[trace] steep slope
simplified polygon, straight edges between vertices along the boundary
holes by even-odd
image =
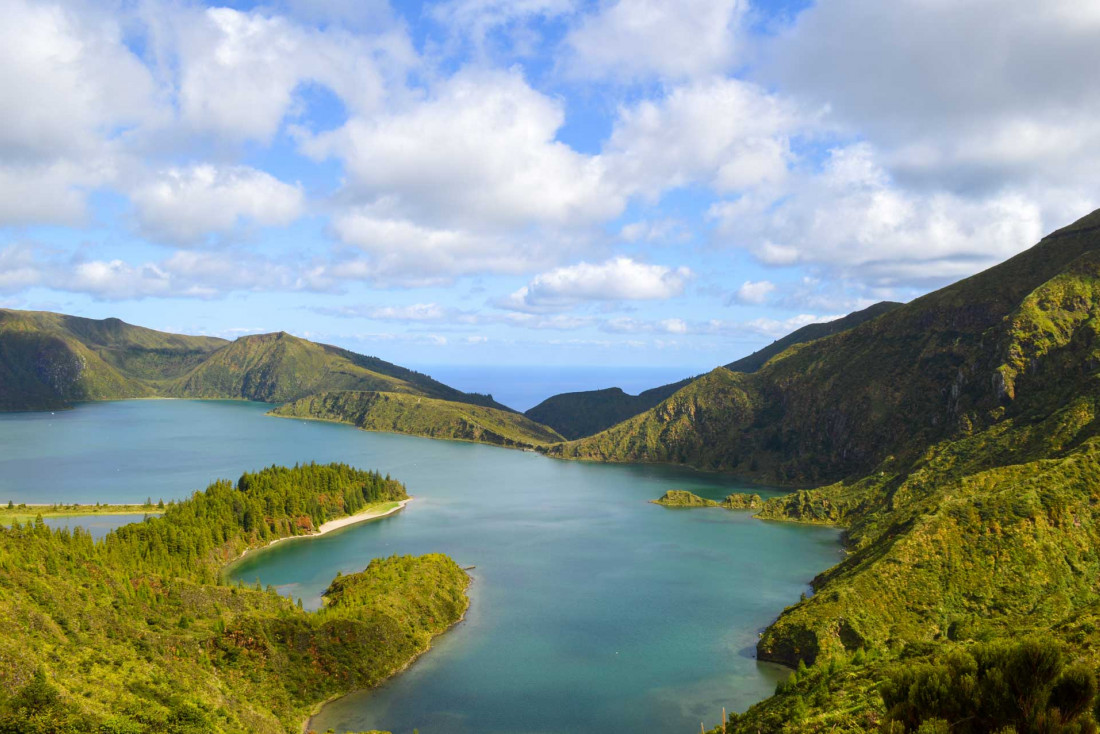
[[[571,441],[593,435],[651,409],[691,383],[695,378],[688,378],[678,382],[650,389],[636,395],[630,395],[618,388],[568,393],[552,396],[524,413],[532,420],[553,428]],[[778,340],[769,346],[726,366],[729,371],[749,373],[756,371],[772,358],[790,347],[845,331],[899,307],[899,303],[881,302],[831,322],[807,325]]]
[[[473,441],[515,448],[530,448],[562,441],[559,434],[514,412],[456,402],[396,393],[352,391],[318,393],[272,410],[273,415],[345,422],[366,430],[395,432],[436,438]]]
[[[96,320],[45,312],[0,310],[0,410],[38,410],[65,407],[79,401],[157,396],[242,399],[281,402],[328,390],[382,390],[432,397],[511,411],[487,395],[463,393],[422,374],[381,360],[332,346],[315,343],[283,333],[246,336],[231,342],[217,338],[171,334],[131,325],[116,319]]]
[[[797,482],[829,477],[840,481],[766,501],[759,518],[845,525],[848,556],[813,581],[814,594],[790,607],[759,638],[757,657],[800,667],[775,696],[730,719],[727,732],[916,732],[923,722],[882,699],[921,701],[921,681],[937,675],[941,701],[963,702],[968,694],[942,677],[959,661],[1033,637],[1047,654],[1093,671],[1100,663],[1100,323],[1100,211],[1056,233],[1008,262],[909,304],[853,330],[786,351],[753,376],[718,370],[646,413],[582,444],[587,454],[740,466],[747,472]],[[965,712],[972,703],[959,703],[959,717],[938,728],[926,721],[920,731],[965,730]],[[1057,726],[1057,718],[1018,731],[1095,731]],[[1032,695],[1021,678],[1019,695]]]
[[[859,311],[853,312],[843,317],[829,322],[809,324],[777,340],[763,349],[724,366],[731,371],[749,373],[757,371],[771,359],[790,347],[830,336],[848,330],[897,308],[903,305],[896,302],[882,301]]]
[[[623,461],[668,461],[737,471],[771,481],[810,485],[867,472],[889,455],[910,462],[933,443],[969,432],[1015,414],[1020,409],[1015,390],[1021,375],[1046,368],[1047,324],[1029,327],[1038,334],[1021,333],[1010,315],[1022,306],[1028,294],[1064,272],[1073,280],[1073,261],[1100,248],[1100,213],[1094,213],[999,266],[916,300],[847,331],[784,351],[755,373],[735,379],[722,367],[683,389],[645,413],[599,434],[551,450],[562,457]],[[1065,305],[1078,316],[1092,314],[1079,298]],[[1041,352],[1023,357],[1019,353],[1033,343]],[[1059,316],[1049,328],[1057,329],[1061,323]],[[1088,269],[1087,257],[1077,266]]]
[[[174,335],[130,325],[113,318],[101,321],[45,312],[16,311],[0,309],[0,410],[25,410],[63,407],[74,401],[147,396],[154,394],[159,384],[185,373],[227,342],[220,339]]]
[[[651,408],[695,379],[688,378],[679,382],[650,389],[637,395],[630,395],[617,387],[591,391],[584,391],[554,395],[524,413],[532,420],[552,428],[568,439],[582,438],[596,433]]]
[[[0,636],[0,732],[33,734],[49,732],[155,734],[283,734],[303,731],[302,723],[318,703],[354,689],[374,686],[404,668],[466,612],[468,577],[451,558],[437,554],[372,560],[363,571],[339,576],[328,588],[323,608],[309,613],[273,590],[231,585],[221,578],[227,561],[276,539],[305,534],[326,519],[343,516],[373,504],[407,498],[403,485],[387,477],[342,465],[306,465],[244,474],[235,486],[224,479],[167,508],[162,516],[119,528],[97,542],[81,528],[52,530],[42,522],[0,528],[0,619],[8,633]]]

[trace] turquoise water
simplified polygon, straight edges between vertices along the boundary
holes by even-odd
[[[234,402],[134,401],[82,406],[66,413],[0,415],[0,502],[134,502],[182,497],[214,480],[275,463],[338,460],[387,472],[404,481],[416,499],[400,514],[317,538],[281,544],[249,557],[233,570],[237,578],[269,584],[313,607],[335,573],[361,570],[371,558],[398,553],[444,552],[472,570],[471,609],[465,620],[406,672],[376,691],[357,693],[328,705],[314,721],[315,729],[384,729],[406,734],[416,728],[425,734],[532,732],[690,732],[718,722],[722,706],[738,711],[769,695],[785,672],[751,658],[758,631],[807,589],[807,581],[840,558],[838,533],[830,529],[760,522],[738,511],[666,509],[646,502],[675,487],[717,498],[743,486],[733,479],[664,467],[600,465],[557,461],[534,454],[469,444],[360,432],[345,426],[265,417],[263,405]]]

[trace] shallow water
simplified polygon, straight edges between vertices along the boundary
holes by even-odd
[[[718,722],[722,706],[738,711],[769,695],[785,671],[751,658],[758,631],[807,589],[809,579],[839,559],[839,533],[832,529],[760,522],[739,511],[666,509],[646,502],[675,487],[717,498],[745,486],[730,478],[663,467],[590,464],[552,460],[540,455],[477,445],[362,432],[340,425],[264,417],[265,405],[235,402],[132,401],[86,405],[65,413],[0,415],[0,502],[136,502],[183,497],[213,480],[276,463],[335,460],[392,473],[417,498],[399,514],[317,538],[281,544],[246,558],[233,570],[236,578],[270,584],[313,608],[335,573],[360,571],[374,556],[442,551],[474,570],[468,618],[406,672],[376,691],[356,693],[327,706],[314,721],[315,729],[384,729],[403,734],[417,727],[423,734],[478,732],[689,732]]]

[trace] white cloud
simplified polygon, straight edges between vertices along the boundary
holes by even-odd
[[[320,30],[303,27],[286,18],[257,12],[243,12],[221,7],[196,12],[188,9],[169,14],[164,43],[179,56],[178,104],[182,121],[191,129],[239,140],[271,141],[293,105],[296,91],[302,83],[314,82],[332,89],[352,110],[361,113],[374,113],[390,91],[391,82],[416,62],[416,56],[404,32],[388,23],[378,34],[352,34],[335,27]]]
[[[469,273],[518,273],[558,263],[591,239],[585,228],[617,215],[625,207],[625,196],[608,181],[602,157],[582,155],[554,138],[565,119],[562,102],[534,91],[518,72],[463,70],[436,85],[426,97],[384,114],[353,118],[339,130],[303,139],[303,150],[314,157],[337,156],[345,165],[349,180],[339,198],[343,206],[333,215],[332,230],[339,239],[364,251],[366,259],[350,261],[337,270],[342,277],[376,279],[407,284],[436,283]]]
[[[287,226],[302,215],[304,197],[300,186],[287,185],[266,172],[243,166],[218,167],[208,164],[202,164],[184,168],[173,168],[162,171],[153,179],[144,183],[131,194],[141,231],[149,239],[180,244],[194,244],[204,241],[211,233],[230,234],[244,223],[265,226]]]
[[[537,276],[527,285],[512,294],[501,302],[502,306],[519,310],[559,310],[589,301],[657,300],[664,300],[681,295],[687,282],[693,275],[687,267],[671,268],[667,266],[639,263],[628,257],[618,257],[599,264],[582,263],[555,269]]]
[[[412,321],[439,321],[447,317],[449,310],[436,303],[420,303],[404,306],[388,306],[371,308],[366,313],[368,318],[379,320]]]
[[[672,318],[653,321],[640,320],[628,317],[621,317],[607,320],[600,324],[600,330],[612,333],[634,334],[643,333],[654,333],[684,335],[692,332],[692,326],[682,319]]]
[[[647,100],[621,110],[604,152],[610,174],[624,189],[654,196],[666,190],[699,182],[705,183],[720,191],[733,191],[783,182],[791,159],[789,138],[797,132],[808,129],[816,117],[801,110],[789,101],[754,84],[735,79],[712,78],[670,90],[661,100]]]
[[[776,290],[775,284],[766,280],[761,281],[745,281],[736,292],[736,297],[741,303],[759,305],[765,302],[769,294]]]
[[[77,224],[84,218],[87,192],[113,182],[117,174],[119,141],[127,127],[157,119],[156,87],[148,71],[123,43],[123,33],[118,21],[89,7],[25,3],[18,0],[4,0],[0,5],[3,22],[0,26],[0,226],[44,223]]]
[[[520,273],[552,261],[555,253],[535,240],[523,244],[505,234],[476,232],[460,228],[430,227],[400,216],[387,214],[386,201],[380,205],[355,207],[338,212],[331,221],[331,228],[340,240],[354,246],[366,256],[335,263],[330,270],[335,277],[383,282],[388,284],[419,285],[447,282],[457,276],[480,273]]]
[[[1008,182],[1018,185],[1033,177],[1064,186],[1073,181],[1090,186],[1095,196],[1095,169],[1100,153],[1100,77],[1089,70],[1100,68],[1100,22],[1094,1],[1054,0],[1037,5],[1029,0],[957,0],[950,2],[899,0],[885,4],[872,0],[836,0],[817,4],[800,14],[793,26],[768,48],[767,76],[789,92],[830,104],[839,120],[880,147],[885,163],[899,180],[957,192],[998,190]]]
[[[427,98],[398,111],[351,119],[342,129],[304,141],[303,150],[318,158],[335,155],[344,161],[349,177],[349,194],[370,205],[385,197],[388,206],[422,225],[486,229],[535,225],[566,226],[589,224],[614,216],[625,206],[622,196],[606,183],[602,158],[579,154],[554,138],[565,120],[562,101],[545,96],[528,86],[518,71],[498,72],[465,70],[440,83]]]
[[[327,280],[313,277],[294,268],[259,257],[242,253],[226,254],[180,250],[164,260],[132,263],[121,259],[88,259],[79,255],[65,256],[59,253],[48,253],[26,244],[13,244],[0,249],[0,291],[19,292],[37,286],[59,291],[86,294],[96,299],[109,301],[153,298],[217,298],[236,291],[285,291],[326,290],[331,285]]]
[[[82,11],[54,4],[35,4],[14,0],[4,0],[0,5],[4,21],[0,26],[0,158],[6,161],[47,160],[101,149],[104,137],[117,132],[118,127],[139,122],[154,114],[154,85],[150,73],[125,46],[119,22],[88,9]]]
[[[763,262],[773,265],[817,264],[830,270],[832,277],[851,277],[870,285],[938,284],[972,273],[1020,251],[1040,239],[1043,228],[1043,212],[1033,199],[1007,190],[982,198],[966,198],[943,192],[915,193],[895,186],[867,143],[832,150],[822,172],[803,175],[792,181],[780,200],[763,193],[712,206],[712,215],[720,222],[719,232],[734,244],[749,249]]]
[[[668,334],[689,336],[758,337],[779,338],[809,324],[831,321],[841,317],[836,315],[799,314],[785,319],[759,318],[747,321],[735,321],[716,319],[701,321],[692,321],[676,318],[656,320],[644,320],[625,317],[606,320],[600,324],[600,329],[604,332],[630,334]]]
[[[724,71],[734,60],[738,27],[749,5],[743,0],[684,0],[674,3],[657,0],[615,0],[584,20],[568,36],[564,42],[573,52],[567,63],[569,73],[578,77],[630,81],[654,77],[677,79]]]
[[[624,225],[620,231],[620,237],[627,242],[649,242],[666,243],[683,242],[690,239],[691,233],[689,225],[680,219],[663,218],[654,220],[643,220]]]
[[[514,30],[518,27],[526,32],[529,22],[539,18],[554,18],[575,13],[576,0],[447,0],[433,5],[427,11],[430,16],[446,28],[449,33],[467,38],[477,47],[482,46],[491,32],[503,29]]]

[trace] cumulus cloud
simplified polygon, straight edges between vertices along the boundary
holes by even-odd
[[[601,323],[599,328],[604,332],[626,334],[650,334],[696,336],[715,336],[739,338],[757,337],[780,338],[806,325],[831,321],[841,317],[837,315],[798,314],[785,319],[761,318],[745,321],[715,319],[707,320],[687,320],[676,318],[649,320],[625,317],[609,319]]]
[[[55,290],[83,294],[105,301],[142,299],[152,297],[175,298],[216,298],[237,291],[301,291],[330,289],[330,281],[257,256],[238,253],[232,255],[181,250],[162,260],[132,263],[121,259],[89,259],[79,254],[67,256],[59,253],[46,253],[27,244],[13,244],[0,248],[0,292],[20,292],[35,286],[45,286]]]
[[[385,114],[352,118],[340,129],[302,140],[303,151],[317,158],[335,156],[344,162],[348,177],[331,229],[341,241],[355,246],[368,256],[343,267],[346,277],[387,278],[406,283],[429,283],[475,272],[518,273],[554,264],[569,256],[573,247],[588,241],[585,229],[621,213],[627,197],[608,180],[602,157],[581,154],[554,138],[565,120],[562,102],[533,90],[518,71],[483,71],[470,69],[442,81],[423,98]]]
[[[667,266],[641,263],[627,257],[618,257],[599,264],[581,263],[555,269],[537,276],[526,286],[521,288],[502,301],[500,305],[517,310],[560,310],[591,301],[665,300],[682,294],[686,284],[693,274],[688,267],[671,268]]]
[[[388,205],[418,222],[470,228],[519,227],[537,224],[564,226],[594,223],[615,215],[625,206],[622,196],[607,183],[601,157],[579,154],[554,138],[565,120],[562,102],[531,89],[518,71],[463,70],[441,83],[427,98],[390,113],[354,118],[340,129],[304,141],[303,150],[319,159],[334,155],[343,160],[349,175],[349,195],[371,204],[384,196]]]
[[[416,55],[403,31],[388,25],[380,34],[352,34],[335,27],[320,29],[304,27],[286,18],[257,11],[244,12],[222,7],[200,10],[174,10],[164,34],[167,51],[179,56],[178,103],[182,122],[193,130],[237,139],[270,142],[294,104],[296,91],[302,83],[315,82],[333,90],[353,110],[365,114],[375,111],[388,94],[388,82],[416,63]]]
[[[769,295],[776,290],[775,284],[766,280],[761,281],[746,281],[740,286],[735,295],[736,299],[741,303],[759,305],[764,303]]]
[[[554,18],[575,13],[577,4],[576,0],[447,0],[433,5],[427,10],[431,17],[447,29],[448,33],[468,39],[477,47],[481,47],[490,33],[502,30],[527,31],[529,22],[539,18]]]
[[[738,27],[748,8],[746,0],[685,0],[676,4],[657,0],[615,0],[585,18],[564,40],[571,53],[567,66],[569,73],[577,77],[631,81],[653,77],[677,79],[724,71],[734,60]]]
[[[457,276],[481,273],[521,273],[553,261],[558,250],[534,237],[523,242],[505,233],[472,231],[461,227],[435,227],[424,225],[394,212],[384,201],[379,204],[353,207],[337,212],[330,222],[331,229],[341,241],[355,247],[363,255],[347,258],[332,264],[331,271],[335,277],[414,286],[447,282]]]
[[[287,184],[263,171],[244,166],[217,167],[207,163],[184,168],[166,169],[131,193],[141,231],[149,239],[187,245],[203,242],[210,233],[229,234],[243,224],[266,226],[287,226],[303,214],[304,196],[300,186]]]
[[[1100,67],[1100,16],[1094,3],[1071,0],[1051,0],[1040,7],[1027,0],[960,0],[953,2],[898,0],[886,6],[874,0],[840,0],[812,5],[769,47],[765,75],[789,92],[830,104],[837,118],[881,147],[892,172],[902,180],[957,192],[999,190],[1008,179],[1018,183],[1029,177],[1093,182],[1100,141],[1100,76],[1083,71]]]
[[[159,109],[153,77],[123,43],[123,32],[117,20],[88,7],[32,4],[18,0],[5,0],[0,6],[5,21],[0,27],[0,226],[42,223],[77,224],[84,217],[87,191],[112,183],[116,176],[120,129],[157,119]]]
[[[624,189],[654,196],[666,190],[699,182],[706,183],[720,191],[735,191],[783,181],[793,157],[790,148],[790,136],[808,129],[817,116],[801,109],[795,104],[752,83],[730,78],[711,78],[673,89],[664,97],[621,109],[611,136],[603,151],[610,174]]]
[[[138,123],[155,113],[155,86],[149,71],[126,47],[119,22],[108,16],[58,5],[33,4],[19,0],[4,0],[1,6],[5,23],[0,24],[0,131],[0,158],[6,161],[49,160],[61,156],[98,150],[103,144],[103,135],[115,132],[119,126]]]
[[[749,249],[764,263],[779,266],[815,264],[829,269],[832,275],[854,278],[870,285],[913,284],[933,285],[978,271],[1035,243],[1043,233],[1043,215],[1036,202],[1011,191],[974,199],[943,192],[921,193],[896,187],[868,144],[862,143],[831,150],[822,172],[803,175],[789,185],[780,200],[768,195],[750,195],[711,207],[722,236],[734,244]]]

